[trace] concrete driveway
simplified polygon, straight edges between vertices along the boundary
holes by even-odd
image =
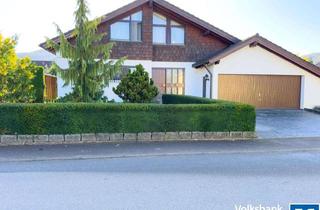
[[[304,137],[320,137],[320,114],[310,112],[301,110],[257,110],[257,124],[256,128],[257,132],[259,138],[281,138]]]

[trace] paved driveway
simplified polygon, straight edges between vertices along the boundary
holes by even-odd
[[[280,138],[303,137],[320,137],[320,114],[313,113],[305,111],[299,110],[257,110],[257,126],[256,128],[259,138]]]

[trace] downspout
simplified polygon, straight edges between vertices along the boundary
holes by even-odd
[[[212,95],[213,81],[213,73],[208,69],[207,65],[204,65],[205,70],[206,69],[210,76],[210,99],[212,99]]]

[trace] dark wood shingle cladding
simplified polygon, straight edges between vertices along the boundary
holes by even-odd
[[[100,25],[102,26],[109,36],[107,41],[110,40],[110,25],[120,19],[125,17],[138,11],[142,11],[143,16],[142,25],[142,42],[118,41],[112,41],[116,43],[113,49],[111,55],[113,59],[115,59],[126,56],[130,60],[152,60],[152,10],[147,3],[142,6],[134,9],[121,16],[121,18],[117,18],[111,21],[106,22]]]
[[[107,32],[107,36],[102,42],[110,42],[110,25],[138,11],[143,11],[142,30],[142,42],[115,41],[115,45],[112,51],[112,58],[115,59],[125,56],[130,60],[147,60],[160,61],[183,62],[194,62],[213,52],[219,51],[239,41],[238,39],[224,32],[186,12],[165,1],[161,0],[145,1],[147,0],[137,0],[109,14],[105,15],[103,22],[99,25],[98,32]],[[156,12],[166,17],[183,25],[185,32],[185,45],[159,45],[153,44],[153,12]],[[65,33],[70,36],[70,32]],[[40,45],[44,48],[46,47],[42,44]]]
[[[161,9],[163,8],[154,7],[154,11],[182,24],[185,28],[185,45],[182,46],[178,45],[153,45],[153,61],[168,61],[191,62],[196,61],[213,52],[214,51],[218,51],[227,47],[230,45],[227,41],[221,39],[210,34],[206,34],[204,30],[197,27],[193,25],[188,21],[183,19],[176,15],[171,12]]]
[[[176,17],[171,13],[155,6],[151,7],[149,4],[145,4],[140,8],[143,12],[142,38],[142,42],[121,42],[117,41],[112,53],[112,58],[116,59],[125,56],[129,59],[136,60],[170,61],[173,62],[194,62],[215,51],[218,51],[229,46],[229,43],[212,35],[206,35],[204,30],[198,28],[183,20]],[[152,35],[152,28],[153,12],[156,12],[182,24],[185,28],[185,45],[167,45],[153,44]],[[110,24],[113,22],[106,22],[101,25],[108,34],[110,34]],[[136,12],[137,8],[132,13]]]

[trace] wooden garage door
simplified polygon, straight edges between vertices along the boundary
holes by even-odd
[[[258,108],[279,108],[300,109],[300,100],[301,78],[300,76],[292,76],[258,75],[219,75],[218,95],[219,99],[234,101],[250,104],[255,106]]]

